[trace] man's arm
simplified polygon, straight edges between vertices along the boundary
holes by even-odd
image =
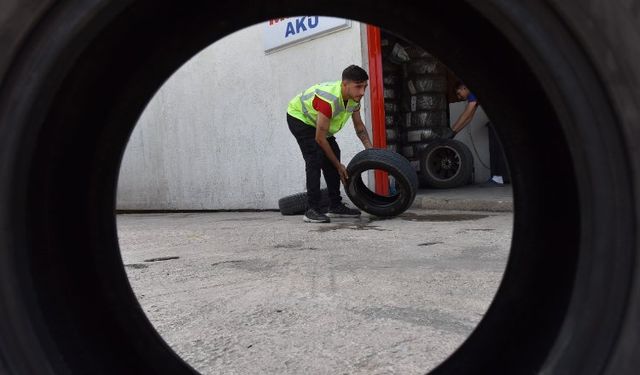
[[[465,127],[470,123],[474,116],[477,109],[477,102],[473,101],[468,103],[467,104],[463,112],[457,120],[452,127],[452,130],[457,134]]]
[[[346,167],[338,160],[329,143],[326,138],[330,123],[330,119],[323,114],[324,113],[319,112],[317,116],[315,140],[321,148],[327,157],[336,168],[338,171],[342,181],[346,186],[346,181],[348,178]]]
[[[356,134],[361,141],[366,150],[373,147],[369,137],[368,132],[361,118],[360,112],[358,111],[353,113],[352,117]]]

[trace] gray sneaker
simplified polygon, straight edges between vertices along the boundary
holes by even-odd
[[[357,209],[350,208],[343,204],[338,205],[340,206],[333,207],[329,209],[327,216],[331,217],[342,218],[355,218],[361,216],[361,211]]]
[[[303,219],[305,222],[312,223],[328,223],[330,222],[330,218],[326,215],[312,208],[311,208],[306,211],[306,212]]]

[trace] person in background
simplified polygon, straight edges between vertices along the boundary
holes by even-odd
[[[340,149],[335,139],[334,135],[343,128],[347,121],[352,118],[356,133],[365,148],[371,148],[372,144],[360,114],[360,102],[363,97],[368,84],[368,75],[364,69],[355,65],[351,65],[342,71],[342,80],[317,84],[307,89],[289,102],[287,112],[287,120],[290,131],[296,139],[305,162],[308,208],[304,216],[304,222],[321,223],[330,222],[330,217],[359,217],[361,212],[342,203],[340,192],[340,180],[345,184],[348,178],[347,168],[340,162]],[[328,214],[323,213],[320,204],[321,200],[320,183],[321,170],[326,182],[330,203]]]
[[[456,94],[459,99],[467,101],[466,107],[452,126],[453,136],[452,134],[450,138],[454,137],[472,121],[475,114],[478,106],[478,102],[477,98],[467,87],[464,83],[459,83],[456,87]]]
[[[501,148],[499,145],[495,131],[491,123],[488,123],[489,130],[490,144],[491,170],[492,178],[486,182],[486,186],[490,186],[501,185],[510,182],[509,175]],[[456,87],[456,94],[459,99],[468,101],[465,108],[458,118],[451,127],[452,132],[448,134],[451,140],[472,121],[479,105],[477,97],[472,93],[464,83],[460,82]]]

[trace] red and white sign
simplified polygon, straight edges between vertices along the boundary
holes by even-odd
[[[265,52],[268,53],[276,51],[307,40],[314,39],[323,35],[351,27],[351,21],[346,19],[316,16],[301,16],[299,17],[294,17],[275,19],[265,22],[264,37]]]

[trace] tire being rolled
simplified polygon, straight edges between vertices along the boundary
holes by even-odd
[[[418,187],[418,180],[416,172],[407,159],[392,151],[381,149],[368,149],[362,151],[355,156],[347,166],[347,170],[350,177],[347,181],[346,194],[356,206],[367,213],[380,217],[391,217],[399,215],[408,209],[414,201]],[[377,194],[369,189],[362,180],[362,173],[370,170],[382,170],[395,178],[397,194],[392,196],[384,196]]]

